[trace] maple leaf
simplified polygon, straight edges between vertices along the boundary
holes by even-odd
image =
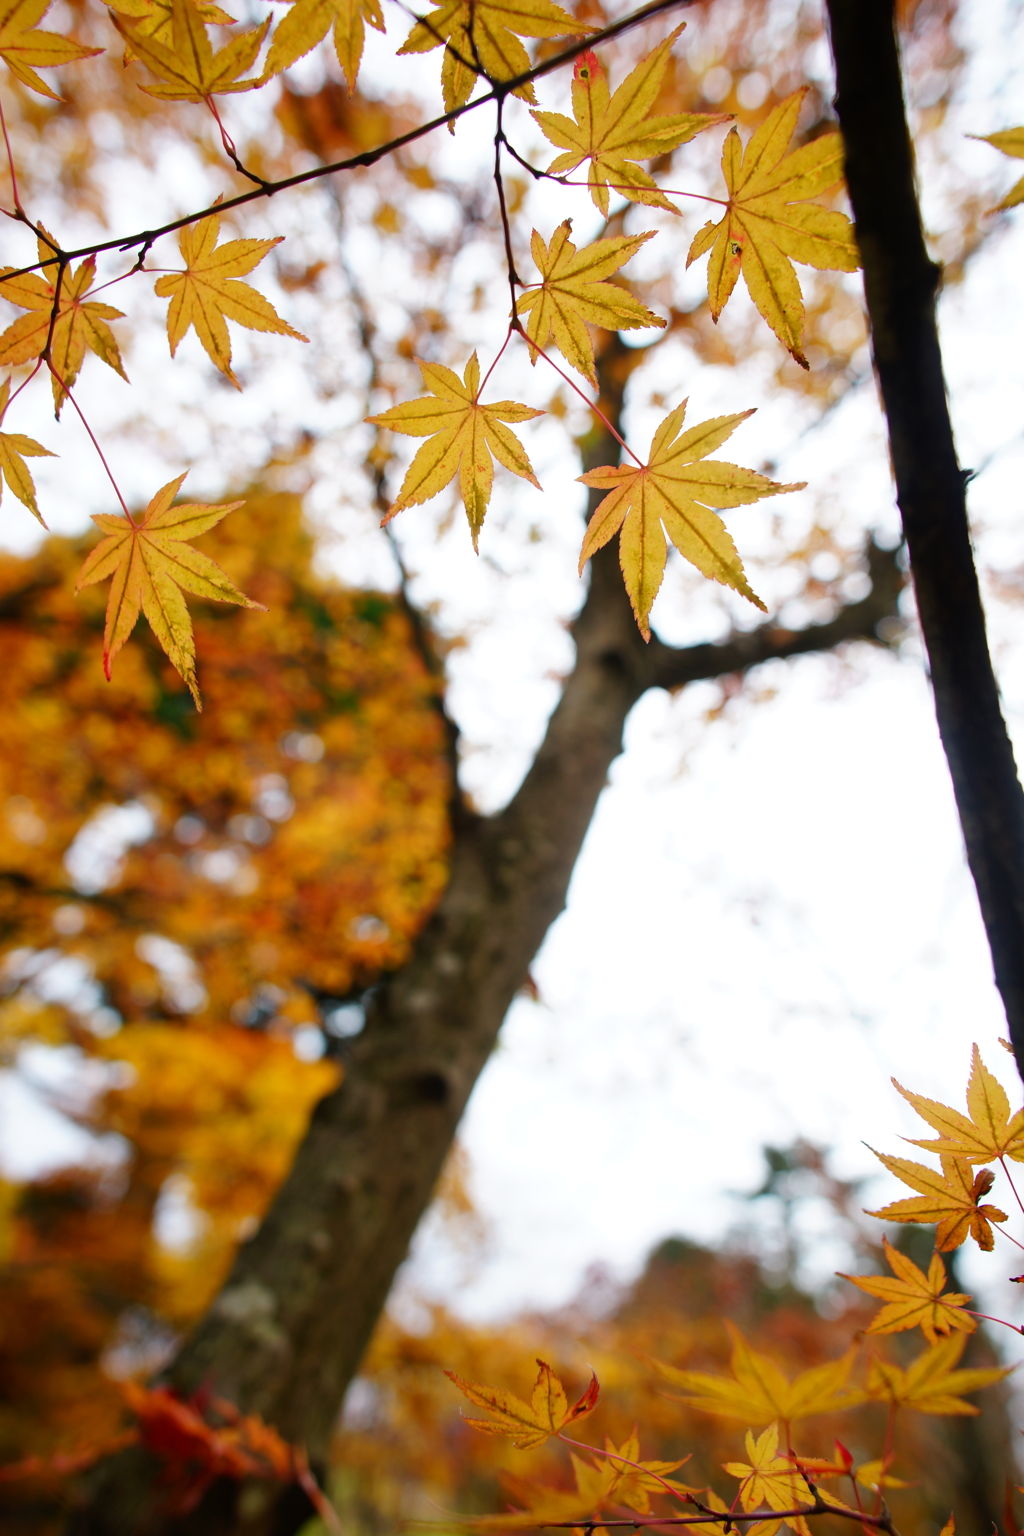
[[[427,52],[446,43],[441,76],[445,111],[451,111],[467,102],[481,71],[488,80],[503,82],[528,71],[532,64],[520,37],[557,37],[593,31],[550,0],[447,0],[414,25],[399,53]],[[531,84],[520,86],[515,93],[529,102],[537,100]]]
[[[135,57],[163,83],[156,85],[144,85],[139,88],[158,99],[200,102],[216,95],[250,90],[262,83],[260,78],[240,78],[254,64],[271,21],[269,16],[258,26],[231,39],[215,53],[208,37],[203,10],[192,0],[171,0],[171,40],[169,46],[159,41],[146,23],[112,10],[111,20]]]
[[[938,1251],[949,1251],[961,1245],[970,1234],[984,1251],[991,1251],[995,1242],[990,1222],[1002,1223],[1008,1219],[1006,1213],[993,1206],[979,1203],[995,1181],[990,1169],[974,1171],[967,1159],[943,1153],[940,1157],[941,1172],[912,1160],[893,1157],[876,1151],[878,1159],[904,1183],[922,1193],[916,1198],[899,1200],[868,1214],[883,1219],[907,1223],[936,1223],[936,1247]]]
[[[76,590],[112,576],[104,633],[104,670],[109,681],[112,661],[129,636],[142,611],[171,662],[187,684],[199,710],[201,703],[195,675],[192,625],[181,591],[253,608],[261,608],[236,589],[224,572],[207,556],[189,547],[188,541],[209,530],[243,502],[216,505],[171,505],[186,476],[182,474],[158,491],[140,520],[133,522],[119,515],[95,514],[92,519],[107,535],[88,555],[79,574]]]
[[[7,277],[12,268],[0,268],[0,296],[29,312],[17,319],[0,336],[0,366],[16,366],[40,358],[50,337],[51,383],[58,417],[67,393],[78,377],[87,347],[127,382],[118,344],[106,321],[123,318],[123,312],[101,301],[85,298],[97,273],[95,258],[90,256],[73,272],[66,268],[60,287],[58,313],[51,332],[51,319],[56,298],[56,274],[53,265],[44,268],[44,274],[28,273]],[[40,263],[52,262],[53,248],[40,238],[37,243]],[[53,282],[45,273],[54,272]]]
[[[755,306],[798,363],[809,367],[801,349],[804,312],[802,295],[793,260],[823,270],[855,271],[860,263],[851,222],[845,215],[807,201],[836,187],[843,179],[843,140],[838,132],[823,135],[787,154],[807,90],[806,85],[783,100],[760,124],[743,150],[737,128],[730,129],[723,148],[722,168],[729,195],[723,219],[707,223],[692,240],[686,267],[710,250],[708,285],[711,316],[716,323],[742,272]]]
[[[857,1481],[874,1492],[884,1488],[906,1488],[914,1485],[902,1479],[891,1475],[889,1471],[893,1458],[889,1456],[865,1462],[857,1467],[855,1475]]]
[[[364,47],[366,21],[379,32],[386,31],[379,0],[295,0],[294,4],[276,28],[265,66],[265,77],[274,76],[289,67],[321,41],[332,26],[335,50],[350,91],[354,91]]]
[[[238,389],[242,388],[231,369],[231,342],[226,321],[229,319],[249,329],[287,335],[305,342],[309,339],[288,325],[261,294],[237,278],[252,271],[284,237],[269,239],[235,239],[218,246],[220,216],[211,215],[194,226],[187,226],[179,232],[179,247],[186,269],[162,275],[155,284],[156,295],[171,300],[167,317],[167,332],[172,357],[185,334],[193,326],[210,359]]]
[[[961,1309],[971,1296],[959,1293],[942,1294],[946,1281],[946,1269],[938,1253],[933,1254],[927,1276],[913,1261],[893,1247],[883,1235],[884,1254],[895,1277],[841,1275],[868,1294],[881,1298],[887,1303],[876,1316],[866,1331],[872,1334],[888,1334],[920,1326],[929,1343],[935,1344],[937,1334],[948,1335],[953,1328],[968,1333],[976,1330],[976,1321]]]
[[[663,578],[667,555],[666,534],[676,549],[705,575],[735,589],[764,611],[768,611],[747,583],[736,547],[715,509],[729,508],[804,486],[778,484],[753,471],[720,461],[706,461],[706,455],[722,444],[753,411],[713,418],[680,435],[687,401],[667,416],[654,435],[647,465],[600,466],[577,478],[589,486],[610,491],[591,518],[582,547],[579,567],[620,530],[619,562],[643,638],[650,640],[649,614]]]
[[[6,482],[13,493],[36,517],[45,528],[46,525],[37,507],[35,488],[31,474],[24,461],[25,457],[54,456],[51,451],[25,435],[0,431],[0,497],[2,497],[2,480]],[[10,382],[8,378],[0,388],[0,424],[5,416],[9,398]]]
[[[173,0],[106,0],[109,8],[129,18],[138,28],[140,35],[151,38],[168,47],[173,44]],[[194,7],[202,21],[207,24],[232,25],[237,20],[211,0],[193,0]],[[124,59],[125,64],[135,57],[127,44]]]
[[[734,1380],[699,1372],[682,1370],[658,1361],[652,1362],[664,1378],[693,1395],[678,1399],[707,1413],[758,1425],[777,1420],[789,1422],[850,1407],[862,1401],[863,1394],[846,1386],[856,1352],[853,1347],[837,1360],[806,1369],[790,1382],[772,1359],[751,1349],[740,1330],[727,1323],[734,1344],[730,1364]]]
[[[730,1475],[741,1479],[740,1502],[746,1512],[766,1505],[772,1510],[787,1510],[799,1505],[814,1505],[815,1499],[803,1477],[788,1458],[778,1456],[779,1433],[778,1424],[773,1421],[755,1441],[752,1431],[747,1431],[745,1440],[748,1463],[729,1462],[723,1466]],[[793,1517],[785,1522],[801,1536],[811,1536],[803,1517]],[[758,1528],[765,1536],[773,1536],[783,1522],[768,1521]]]
[[[428,500],[444,489],[458,472],[462,497],[476,550],[493,483],[493,457],[515,474],[541,489],[521,442],[502,423],[527,421],[545,413],[509,400],[483,405],[478,399],[480,384],[479,362],[475,351],[466,367],[463,381],[448,367],[417,360],[426,386],[432,393],[370,417],[366,421],[409,435],[426,437],[430,440],[418,449],[405,476],[400,492],[381,525],[405,508]]]
[[[51,0],[4,0],[0,7],[0,55],[13,75],[29,89],[55,100],[62,99],[42,79],[32,66],[47,68],[55,67],[102,53],[104,49],[87,47],[61,34],[39,30],[38,25],[49,8]]]
[[[662,117],[651,113],[668,64],[670,49],[684,28],[684,23],[642,60],[610,96],[607,75],[597,56],[589,50],[577,57],[571,90],[574,118],[556,112],[536,111],[531,114],[551,143],[564,150],[548,166],[548,174],[568,174],[589,158],[588,181],[593,202],[606,217],[609,211],[609,187],[630,201],[679,211],[636,162],[664,156],[706,129],[731,119],[732,114],[677,114]]]
[[[1017,127],[984,136],[974,135],[967,136],[989,143],[1008,156],[1016,158],[1024,158],[1024,127]],[[1024,199],[1024,176],[1014,185],[992,212],[1003,211],[1020,204]]]
[[[619,1448],[606,1436],[605,1447],[608,1455],[600,1460],[585,1462],[575,1454],[571,1455],[577,1487],[587,1509],[596,1510],[612,1503],[626,1506],[645,1516],[650,1512],[650,1493],[666,1493],[666,1483],[677,1491],[695,1491],[670,1479],[668,1475],[682,1466],[689,1457],[670,1462],[657,1461],[641,1462],[638,1437],[635,1431]]]
[[[873,1358],[869,1366],[865,1392],[869,1399],[884,1401],[896,1407],[905,1406],[920,1412],[937,1416],[978,1415],[978,1408],[963,1401],[964,1394],[974,1392],[1005,1378],[1015,1368],[991,1368],[955,1369],[966,1345],[966,1335],[958,1333],[936,1343],[919,1355],[905,1370],[879,1357]]]
[[[538,1446],[572,1422],[592,1411],[598,1401],[599,1385],[594,1373],[587,1389],[575,1404],[570,1407],[562,1384],[545,1361],[538,1359],[538,1373],[529,1404],[504,1388],[486,1386],[466,1381],[450,1370],[445,1373],[473,1404],[496,1415],[492,1420],[466,1419],[467,1423],[485,1434],[508,1434],[517,1448],[526,1449]]]
[[[1024,1108],[1011,1115],[1008,1097],[1000,1082],[982,1061],[976,1042],[972,1049],[972,1066],[966,1094],[968,1116],[952,1108],[903,1088],[894,1077],[892,1081],[897,1090],[925,1121],[941,1133],[937,1139],[908,1139],[914,1145],[940,1153],[948,1153],[965,1158],[970,1162],[982,1162],[1005,1156],[1017,1161],[1024,1161]]]
[[[569,363],[597,388],[593,342],[586,323],[612,331],[665,326],[666,322],[654,314],[624,287],[604,280],[620,269],[657,232],[649,231],[636,236],[599,239],[580,250],[570,240],[572,221],[567,218],[555,231],[548,245],[534,229],[530,247],[543,282],[520,295],[515,306],[518,317],[528,316],[525,333],[541,348],[551,339]],[[531,349],[531,363],[536,364],[538,353]]]

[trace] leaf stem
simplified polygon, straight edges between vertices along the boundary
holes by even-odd
[[[641,469],[645,467],[642,462],[597,403],[590,400],[584,392],[566,372],[534,341],[527,334],[518,316],[514,316],[509,329],[518,333],[533,352],[542,357],[583,401],[636,463]]]

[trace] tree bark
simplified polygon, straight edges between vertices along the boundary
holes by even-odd
[[[873,638],[879,620],[893,614],[902,582],[895,555],[870,546],[871,593],[826,622],[795,633],[767,624],[723,642],[678,649],[640,639],[612,550],[593,561],[589,592],[573,630],[577,658],[530,771],[506,809],[488,818],[457,807],[449,885],[406,966],[378,989],[341,1086],[318,1105],[297,1159],[257,1234],[240,1249],[225,1288],[174,1361],[165,1378],[182,1394],[210,1390],[248,1413],[259,1413],[322,1463],[339,1407],[440,1173],[471,1090],[493,1049],[502,1021],[551,923],[563,909],[570,876],[634,702],[650,687],[678,688],[692,681],[732,674],[771,659],[831,649],[845,640]],[[194,1513],[182,1520],[161,1519],[153,1462],[145,1453],[130,1450],[100,1469],[88,1504],[70,1524],[74,1536],[233,1532],[280,1536],[296,1531],[312,1512],[303,1497],[217,1485]],[[601,356],[602,409],[617,422],[629,374],[641,355],[610,337]],[[585,444],[585,467],[615,460],[618,446],[603,428]]]
[[[861,254],[875,365],[887,420],[894,474],[934,693],[939,730],[950,769],[969,865],[974,879],[1019,1071],[1024,1078],[1024,801],[992,667],[966,509],[967,473],[959,467],[949,414],[935,312],[940,270],[927,254],[916,193],[913,151],[906,119],[893,0],[827,0],[837,80],[836,107],[846,147],[846,173]]]

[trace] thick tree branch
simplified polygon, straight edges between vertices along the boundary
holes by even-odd
[[[948,409],[935,314],[935,299],[940,273],[926,251],[915,186],[913,151],[905,115],[893,0],[827,0],[838,84],[836,106],[845,142],[847,179],[861,253],[875,364],[888,423],[893,467],[933,686],[938,724],[951,775],[969,863],[976,887],[1019,1070],[1024,1077],[1024,802],[988,649],[984,613],[973,559],[966,505],[966,476],[958,463]]]

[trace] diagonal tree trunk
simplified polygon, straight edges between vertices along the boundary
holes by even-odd
[[[1019,1071],[1024,1077],[1024,801],[992,667],[966,509],[967,473],[959,467],[949,414],[935,312],[940,270],[927,254],[916,193],[913,150],[906,119],[893,0],[827,0],[837,80],[836,108],[845,143],[847,179],[862,259],[874,358],[888,425],[894,475],[933,686],[937,720],[952,779],[969,864],[974,879]]]
[[[502,1021],[551,923],[564,907],[570,876],[633,705],[647,689],[733,674],[767,660],[830,649],[848,639],[873,639],[878,621],[894,613],[901,583],[895,556],[870,546],[872,592],[825,623],[792,633],[769,624],[721,643],[676,649],[639,637],[613,553],[605,549],[593,563],[588,596],[573,630],[577,658],[532,766],[507,808],[486,818],[456,806],[450,883],[406,966],[378,989],[341,1086],[319,1104],[292,1169],[255,1237],[240,1249],[225,1287],[167,1372],[168,1382],[183,1394],[210,1389],[248,1413],[259,1413],[322,1462],[341,1403],[447,1156],[467,1099],[494,1046]],[[160,1496],[147,1455],[132,1450],[99,1469],[92,1498],[70,1525],[76,1536],[231,1532],[283,1536],[297,1530],[312,1512],[303,1494],[217,1484],[193,1515],[172,1523],[157,1517]],[[609,336],[600,359],[603,411],[617,423],[630,372],[643,355]],[[618,446],[602,428],[585,444],[585,466],[613,461]]]

